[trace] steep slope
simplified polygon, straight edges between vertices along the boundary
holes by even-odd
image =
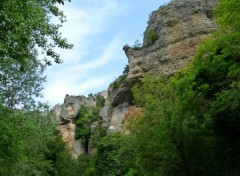
[[[105,97],[105,105],[100,111],[98,121],[92,125],[92,132],[97,124],[101,124],[101,126],[108,128],[108,132],[124,131],[123,132],[128,134],[128,130],[125,125],[130,118],[142,114],[144,110],[134,106],[131,89],[137,83],[141,83],[141,80],[146,73],[155,74],[161,73],[167,76],[175,73],[184,68],[191,59],[194,54],[199,43],[200,43],[207,37],[208,37],[215,28],[213,16],[213,9],[217,4],[218,0],[174,0],[166,6],[161,7],[150,15],[147,28],[144,34],[143,44],[141,47],[137,46],[131,47],[127,45],[123,48],[128,59],[129,66],[125,74],[120,77],[117,81],[117,86],[109,85],[108,94],[105,92],[101,94]],[[78,115],[79,110],[81,109],[82,105],[86,105],[89,107],[95,107],[96,101],[90,97],[76,96],[66,96],[63,106],[58,106],[58,117],[60,118],[61,124],[58,129],[63,138],[67,143],[72,152],[73,156],[76,157],[81,153],[85,153],[81,141],[75,139],[75,133],[76,125],[74,120]]]
[[[207,37],[208,37],[215,28],[213,14],[213,9],[217,4],[218,0],[174,0],[166,6],[161,7],[156,11],[152,12],[149,19],[147,28],[144,33],[143,46],[130,47],[127,45],[122,49],[124,50],[128,59],[129,67],[129,71],[119,87],[114,90],[110,87],[109,92],[112,107],[111,122],[110,126],[113,131],[120,131],[124,118],[124,114],[129,112],[129,107],[131,107],[133,99],[131,89],[136,83],[140,83],[145,73],[170,75],[184,68],[191,59],[194,54],[199,43],[200,43]]]
[[[107,93],[106,91],[102,91],[94,96],[93,95],[87,96],[89,97],[81,96],[75,96],[69,95],[67,94],[64,99],[64,103],[61,105],[56,105],[53,109],[54,111],[59,124],[57,129],[59,134],[62,138],[64,142],[66,142],[67,146],[71,152],[72,156],[76,159],[80,154],[87,153],[88,151],[83,141],[78,138],[77,138],[76,134],[77,126],[76,122],[78,119],[81,112],[82,107],[84,106],[89,108],[90,109],[94,109],[92,108],[96,107],[97,100],[96,96],[98,95],[104,97],[104,99],[106,99]],[[101,109],[100,113],[100,117],[104,114]]]
[[[149,73],[153,74],[160,73],[167,75],[173,74],[186,66],[186,65],[191,59],[199,43],[205,39],[215,28],[213,16],[213,9],[217,4],[217,0],[176,0],[165,6],[161,7],[156,11],[152,12],[148,22],[148,26],[144,34],[143,46],[138,48],[129,47],[127,45],[123,48],[128,59],[129,67],[129,71],[124,82],[120,86],[117,90],[113,91],[111,100],[114,107],[115,106],[125,101],[127,102],[131,101],[128,94],[131,94],[131,88],[134,83],[139,81],[144,75],[144,73]]]

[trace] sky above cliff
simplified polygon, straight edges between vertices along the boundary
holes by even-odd
[[[87,95],[90,93],[96,93],[107,89],[110,83],[114,81],[120,74],[121,76],[124,67],[128,62],[123,50],[122,49],[125,44],[133,45],[136,40],[142,41],[143,33],[147,26],[149,15],[152,11],[157,10],[159,6],[167,4],[170,0],[84,0],[72,0],[72,2],[60,7],[64,12],[67,17],[67,22],[63,24],[61,31],[63,37],[67,38],[69,42],[74,44],[74,48],[71,50],[57,50],[64,61],[62,64],[56,64],[48,67],[46,71],[47,81],[44,86],[45,88],[43,92],[44,96],[44,101],[47,101],[52,106],[58,103],[62,103],[66,94],[75,95]]]

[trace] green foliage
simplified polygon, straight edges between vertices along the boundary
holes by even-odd
[[[147,33],[147,46],[153,45],[158,39],[159,37],[156,31],[152,30],[148,30]]]
[[[45,80],[45,76],[42,76],[44,69],[43,62],[37,59],[38,52],[36,51],[40,50],[46,64],[47,65],[51,65],[51,58],[57,63],[61,63],[60,56],[53,50],[57,47],[68,49],[72,48],[72,44],[68,44],[67,40],[62,38],[59,31],[61,24],[65,21],[65,17],[62,11],[57,8],[57,3],[63,4],[64,0],[27,0],[10,0],[12,1],[2,0],[0,3],[0,84],[0,99],[1,103],[10,108],[33,109],[35,105],[34,99],[41,96],[42,84]],[[60,24],[54,24],[49,22],[52,17],[59,18]]]
[[[136,87],[134,89],[136,103],[145,108],[145,115],[137,120],[134,134],[136,135],[137,151],[137,164],[142,174],[151,175],[239,175],[240,171],[239,165],[240,161],[239,149],[240,109],[239,85],[240,79],[240,55],[239,51],[240,45],[239,25],[238,20],[240,12],[238,8],[238,1],[231,1],[221,0],[216,10],[217,20],[219,30],[199,47],[192,64],[184,71],[169,78],[162,76],[146,76],[142,86]]]
[[[95,159],[96,161],[95,155],[89,155],[83,154],[78,157],[79,164],[78,167],[77,171],[78,170],[77,174],[80,176],[94,176],[95,174]]]
[[[0,19],[1,23],[0,28],[0,60],[8,60],[8,58],[16,60],[21,65],[24,67],[29,63],[27,62],[34,57],[35,53],[35,47],[41,48],[41,53],[44,54],[44,60],[47,65],[51,65],[51,57],[57,63],[61,63],[60,56],[54,50],[55,47],[66,48],[64,49],[72,48],[72,45],[67,43],[67,40],[62,38],[59,30],[61,26],[60,24],[54,24],[49,22],[52,17],[58,18],[61,24],[65,21],[65,17],[62,11],[57,8],[56,3],[63,3],[63,0],[37,0],[39,1],[33,0],[24,1],[20,0],[2,0],[0,3]]]
[[[91,135],[91,124],[96,121],[98,120],[98,116],[100,108],[98,107],[94,107],[96,108],[91,109],[88,107],[83,105],[80,110],[78,119],[76,121],[77,128],[75,132],[75,137],[79,139],[82,139],[82,142],[84,143],[85,149],[86,154],[88,151],[88,147]]]
[[[238,32],[239,34],[240,28],[240,12],[239,14],[240,8],[240,4],[239,0],[220,0],[218,5],[215,10],[215,15],[217,18],[217,20],[216,21],[219,29],[226,32]]]
[[[45,82],[46,78],[42,75],[44,70],[44,66],[35,58],[32,59],[25,68],[24,71],[21,71],[21,66],[17,61],[10,58],[5,60],[2,60],[2,61],[0,65],[0,97],[2,98],[2,102],[6,107],[13,108],[17,108],[32,109],[35,105],[34,97],[38,97],[42,96],[41,92],[43,88],[41,83]]]
[[[239,12],[238,6],[239,1],[233,1],[221,0],[215,12],[217,23],[219,30],[200,45],[192,63],[186,70],[171,77],[161,76],[152,76],[146,75],[142,85],[134,88],[135,103],[145,109],[144,115],[135,120],[132,130],[132,134],[125,136],[118,134],[111,134],[106,136],[98,143],[97,147],[98,151],[96,159],[96,175],[114,175],[177,176],[210,175],[216,175],[223,176],[240,174],[240,157],[239,153],[240,143],[239,134],[240,125],[240,96],[239,92],[240,84],[240,55]],[[149,34],[149,38],[153,39],[154,34]]]
[[[96,106],[100,108],[104,107],[105,103],[105,99],[102,95],[98,94],[96,97]]]
[[[96,97],[97,107],[93,109],[83,106],[79,113],[79,117],[76,122],[77,126],[76,137],[82,139],[88,151],[89,140],[92,145],[97,147],[97,155],[81,155],[77,160],[73,160],[65,148],[65,144],[55,135],[55,123],[48,112],[15,110],[6,108],[32,104],[31,97],[40,93],[41,87],[41,82],[45,79],[41,76],[42,66],[35,58],[33,46],[38,45],[58,62],[59,61],[46,42],[46,37],[53,37],[59,33],[52,33],[53,29],[57,30],[58,26],[48,24],[49,15],[45,16],[48,10],[54,15],[63,19],[62,13],[53,5],[57,2],[62,4],[64,0],[54,1],[10,1],[2,0],[0,4],[0,18],[2,22],[0,28],[1,38],[0,47],[0,57],[2,61],[0,67],[1,81],[0,96],[4,106],[0,105],[0,175],[43,175],[122,176],[135,176],[139,175],[150,176],[204,176],[213,175],[224,176],[231,175],[235,176],[240,175],[240,131],[240,61],[239,0],[220,0],[215,12],[217,24],[219,30],[199,46],[191,64],[186,70],[170,77],[160,75],[154,76],[146,75],[141,86],[136,86],[133,90],[136,104],[145,108],[144,115],[131,122],[131,134],[126,136],[118,133],[113,133],[106,135],[106,129],[97,124],[91,140],[91,124],[97,120],[99,111],[105,100],[100,96]],[[123,73],[111,86],[114,90],[121,85],[128,72],[127,68]],[[148,41],[157,41],[156,33],[149,31]],[[8,100],[15,93],[14,104],[8,104]],[[33,12],[37,14],[35,22],[31,16]],[[58,44],[61,38],[55,38]],[[34,78],[37,82],[31,82]],[[15,81],[9,83],[9,79]],[[23,35],[18,35],[23,31]]]
[[[123,83],[127,76],[127,74],[129,71],[129,65],[126,65],[124,68],[122,75],[119,76],[115,81],[111,83],[109,87],[113,90],[118,89],[116,88],[120,88],[118,87]]]
[[[97,148],[96,165],[96,175],[99,176],[122,176],[126,174],[128,171],[129,175],[130,173],[129,169],[134,165],[134,156],[135,152],[131,137],[125,136],[118,133],[113,133],[109,134],[101,140],[98,144]]]
[[[126,77],[126,75],[120,75],[115,81],[111,83],[109,87],[113,89],[114,91],[116,89],[122,84]]]
[[[94,129],[94,130],[91,135],[90,142],[91,147],[95,147],[96,148],[100,140],[107,135],[107,129],[106,127],[102,127],[101,124],[96,124],[95,128]]]
[[[109,86],[112,90],[114,90],[118,88],[119,88],[119,86],[123,83],[127,76],[127,74],[129,71],[129,67],[130,66],[126,65],[123,70],[122,76],[121,74],[116,80],[112,82]]]
[[[160,14],[161,16],[163,14],[166,7],[166,5],[163,5],[159,7],[158,11]]]
[[[79,164],[76,160],[74,160],[69,152],[66,148],[65,144],[60,137],[55,137],[55,139],[49,143],[48,144],[48,150],[45,155],[45,158],[51,163],[53,168],[49,173],[49,175],[63,176],[67,175],[72,176],[76,175],[78,173],[77,171]]]
[[[143,86],[134,89],[135,95],[135,101],[145,108],[145,112],[144,116],[138,119],[136,131],[136,137],[138,161],[139,167],[142,168],[141,172],[147,175],[186,175],[189,170],[188,162],[186,160],[185,142],[186,134],[184,120],[185,122],[184,113],[181,113],[180,101],[176,94],[177,93],[166,77],[162,76],[158,77],[149,76],[145,77]]]
[[[68,175],[72,170],[74,166],[74,162],[71,157],[66,150],[63,142],[56,137],[55,132],[55,123],[50,116],[39,112],[27,112],[12,110],[2,107],[0,107],[0,115],[1,119],[0,124],[0,162],[1,166],[0,171],[0,175],[60,175],[65,173]],[[61,166],[65,164],[65,168]]]
[[[139,40],[137,40],[134,42],[134,46],[133,44],[132,49],[137,50],[138,50],[142,49],[142,45]]]
[[[0,119],[1,117],[0,126],[0,175],[17,175],[21,176],[34,175],[60,175],[76,175],[75,168],[77,163],[71,156],[65,147],[65,143],[62,142],[56,134],[56,123],[53,119],[53,115],[49,113],[44,104],[35,104],[34,98],[41,96],[42,84],[46,79],[42,75],[45,67],[41,61],[37,59],[37,47],[44,56],[44,60],[47,66],[51,64],[51,58],[57,63],[61,62],[59,55],[53,49],[57,47],[68,49],[73,46],[67,43],[67,40],[62,38],[59,31],[61,24],[54,24],[50,23],[51,17],[58,17],[61,23],[65,21],[64,13],[57,8],[57,3],[63,4],[65,0],[2,0],[0,3]]]

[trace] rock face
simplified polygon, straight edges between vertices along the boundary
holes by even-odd
[[[190,62],[195,52],[197,47],[202,41],[208,37],[215,28],[213,16],[213,10],[219,0],[174,0],[166,6],[160,8],[152,13],[149,19],[148,26],[144,33],[143,46],[137,48],[126,46],[123,48],[128,59],[129,67],[128,72],[118,88],[114,89],[110,87],[108,92],[104,91],[98,94],[105,98],[105,105],[100,111],[99,116],[99,120],[91,125],[92,133],[99,124],[103,127],[107,127],[109,132],[123,132],[125,135],[129,133],[128,123],[131,119],[143,114],[144,110],[141,108],[135,107],[132,101],[133,97],[131,90],[136,83],[140,83],[145,73],[171,75],[183,68]],[[87,105],[88,107],[92,107],[96,106],[96,96],[91,95],[87,98],[83,96],[72,96],[66,95],[63,106],[58,105],[55,109],[58,114],[60,125],[58,129],[64,141],[66,141],[75,159],[79,154],[84,153],[84,146],[82,146],[81,141],[75,139],[75,120],[82,105]],[[90,145],[91,151],[95,150]]]
[[[80,154],[85,153],[85,150],[83,145],[79,139],[75,139],[75,133],[76,127],[75,120],[78,115],[79,115],[79,111],[83,105],[90,107],[92,107],[96,105],[96,103],[93,97],[78,96],[74,96],[66,95],[64,101],[65,102],[61,105],[56,105],[54,108],[55,113],[57,118],[58,118],[59,125],[57,129],[64,142],[66,142],[67,146],[72,154],[73,158],[77,158]]]
[[[129,102],[124,102],[126,103],[123,103],[113,108],[111,114],[110,113],[111,117],[110,123],[109,125],[108,132],[118,132],[122,131],[122,125],[124,118],[125,113],[129,104],[127,103]]]
[[[213,16],[213,9],[217,4],[217,0],[174,0],[166,6],[161,7],[156,11],[151,14],[146,31],[144,33],[143,47],[139,48],[133,48],[126,46],[123,48],[128,58],[129,67],[129,71],[125,80],[119,88],[113,92],[111,97],[112,105],[115,106],[125,102],[131,102],[132,98],[131,87],[142,79],[145,73],[155,74],[160,73],[167,75],[170,75],[180,70],[180,68],[184,68],[191,59],[194,54],[199,43],[203,41],[215,28]]]
[[[61,112],[59,118],[61,119],[59,119],[63,124],[67,123],[74,122],[76,117],[77,117],[78,113],[80,109],[80,108],[83,104],[89,106],[95,106],[95,101],[93,99],[89,99],[83,96],[69,96],[68,94],[65,96],[64,103],[62,106]]]
[[[67,146],[70,151],[73,158],[77,158],[80,154],[84,153],[84,147],[79,139],[75,139],[75,134],[76,124],[75,124],[71,122],[63,125],[59,125],[57,129],[64,142],[66,142]]]
[[[92,94],[87,97],[83,96],[71,96],[67,94],[65,97],[64,102],[62,105],[57,105],[52,109],[55,113],[59,125],[57,129],[64,142],[66,142],[67,146],[72,154],[73,158],[77,158],[79,155],[90,151],[86,151],[86,146],[84,146],[84,144],[80,139],[76,139],[75,135],[76,127],[76,121],[80,111],[83,105],[91,109],[92,108],[96,107],[97,102],[97,98],[98,96],[102,97],[106,100],[105,102],[105,106],[100,110],[99,117],[99,121],[93,123],[91,127],[92,131],[94,131],[94,129],[99,123],[104,127],[108,127],[110,122],[110,116],[111,112],[110,103],[108,96],[108,92],[106,91],[102,91],[102,92],[92,95]]]

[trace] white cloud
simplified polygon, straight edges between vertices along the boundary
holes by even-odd
[[[98,87],[109,82],[110,77],[89,77],[88,79],[83,82],[79,83],[75,82],[72,82],[71,79],[64,79],[61,81],[57,80],[53,80],[44,93],[44,98],[48,100],[48,102],[52,105],[59,103],[62,103],[66,94],[75,95],[80,95],[84,94],[81,92],[87,93],[91,93],[87,90],[90,90],[95,87]]]
[[[105,47],[105,49],[100,56],[86,63],[79,62],[78,64],[69,64],[55,65],[51,67],[47,70],[47,74],[48,82],[45,87],[44,94],[44,98],[49,101],[51,105],[61,102],[63,102],[64,97],[66,94],[75,95],[85,94],[89,93],[89,90],[94,90],[98,87],[105,85],[111,81],[111,75],[102,76],[98,75],[98,71],[99,67],[105,65],[114,60],[117,56],[121,47],[119,44],[119,37],[117,37]]]
[[[80,6],[74,6],[74,4],[70,4],[60,7],[64,12],[67,17],[67,22],[63,24],[63,26],[60,30],[62,36],[67,38],[69,42],[74,44],[74,48],[71,50],[67,50],[55,49],[60,54],[63,59],[65,64],[76,64],[80,60],[85,57],[92,48],[92,46],[97,39],[97,35],[98,35],[108,26],[107,22],[114,18],[114,15],[120,13],[124,8],[119,4],[115,1],[111,0],[90,0],[87,2],[90,2],[87,7],[83,8],[79,5]]]
[[[116,55],[120,49],[122,47],[118,44],[120,43],[120,38],[118,35],[113,41],[108,44],[109,45],[105,47],[105,49],[102,54],[99,58],[92,60],[90,62],[79,64],[78,66],[74,67],[74,71],[79,71],[84,72],[90,69],[93,69],[101,66],[107,63],[112,59],[113,59],[114,55]]]
[[[48,81],[45,86],[44,92],[44,99],[48,101],[52,105],[63,102],[65,94],[77,95],[89,93],[89,89],[90,91],[107,84],[112,79],[111,75],[101,76],[103,75],[94,74],[98,69],[100,67],[110,62],[118,53],[121,46],[119,46],[120,41],[120,37],[115,36],[115,38],[107,44],[105,43],[101,44],[106,46],[97,55],[93,55],[90,51],[94,51],[94,45],[99,36],[107,27],[107,22],[115,18],[115,16],[124,8],[114,0],[88,0],[87,6],[81,6],[81,4],[74,4],[74,0],[71,4],[66,4],[60,7],[64,12],[67,17],[67,22],[63,24],[63,27],[60,31],[63,37],[67,38],[69,42],[75,45],[72,50],[57,50],[64,62],[62,65],[54,65],[48,68],[46,72]],[[90,62],[86,62],[86,57],[87,59]]]

